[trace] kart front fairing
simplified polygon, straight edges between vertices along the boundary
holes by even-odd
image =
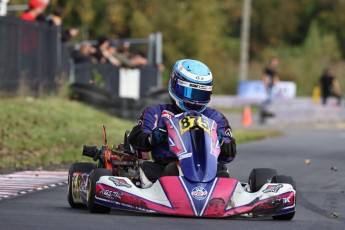
[[[290,184],[265,184],[258,192],[252,193],[245,191],[240,182],[231,178],[215,178],[209,182],[201,183],[192,182],[182,176],[168,176],[160,178],[152,187],[145,189],[138,188],[128,178],[103,176],[97,183],[96,190],[95,202],[103,205],[125,210],[150,213],[159,213],[173,215],[189,216],[208,217],[234,217],[239,216],[250,217],[283,214],[291,212],[295,210],[295,192]]]
[[[217,160],[220,152],[220,148],[217,136],[217,123],[211,119],[208,118],[197,112],[190,112],[186,113],[180,114],[170,119],[166,122],[168,131],[170,148],[178,158],[182,172],[186,179],[195,182],[207,182],[212,180],[215,178],[217,171]]]

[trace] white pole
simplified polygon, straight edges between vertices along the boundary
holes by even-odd
[[[246,80],[248,76],[248,69],[249,51],[249,47],[250,27],[251,5],[251,0],[244,0],[243,3],[242,23],[241,28],[241,41],[240,62],[240,70],[239,77],[240,75],[240,80]]]
[[[9,1],[10,0],[0,0],[0,16],[6,16],[7,14],[7,5]]]

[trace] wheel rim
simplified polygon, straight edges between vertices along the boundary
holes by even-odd
[[[91,183],[90,178],[88,178],[87,183],[86,189],[87,197],[87,203],[89,203],[91,190]]]

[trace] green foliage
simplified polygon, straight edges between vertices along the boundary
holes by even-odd
[[[236,138],[236,142],[240,144],[240,143],[244,143],[249,142],[260,140],[267,138],[281,136],[282,134],[282,132],[277,130],[265,130],[261,129],[253,130],[247,130],[244,129],[240,130],[235,130],[234,133],[234,137]]]
[[[101,88],[105,88],[105,83],[102,75],[97,69],[93,69],[92,71],[93,75],[93,79],[94,83],[95,84]]]

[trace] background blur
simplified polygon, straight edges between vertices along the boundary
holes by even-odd
[[[48,9],[57,6],[63,7],[65,14],[64,23],[66,27],[76,27],[81,31],[75,40],[88,39],[95,39],[100,35],[104,34],[112,38],[146,37],[151,32],[161,31],[163,35],[163,62],[169,71],[176,59],[188,57],[201,60],[209,65],[213,72],[217,82],[223,82],[214,86],[215,93],[228,94],[235,94],[238,71],[242,1],[208,0],[176,0],[172,1],[152,0],[51,0]],[[250,37],[250,54],[249,79],[261,79],[262,68],[270,56],[277,56],[280,60],[279,72],[282,80],[296,81],[298,95],[311,95],[313,86],[317,83],[324,66],[331,66],[342,85],[345,89],[345,81],[342,75],[345,69],[345,32],[343,28],[345,21],[345,1],[339,0],[273,0],[253,0],[252,7]],[[11,0],[9,4],[27,4],[26,0]],[[169,73],[165,71],[164,75],[165,83]]]

